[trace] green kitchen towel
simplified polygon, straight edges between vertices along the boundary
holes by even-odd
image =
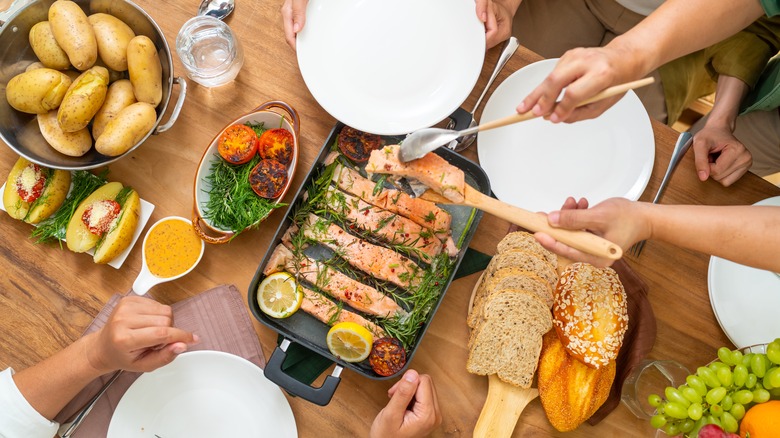
[[[299,344],[292,343],[287,350],[287,355],[282,365],[282,369],[285,373],[303,383],[310,384],[314,381],[334,363],[332,361],[306,348]],[[454,279],[458,279],[483,270],[486,268],[492,257],[485,254],[467,247],[467,250],[455,275]],[[281,344],[283,338],[280,334],[276,343]]]

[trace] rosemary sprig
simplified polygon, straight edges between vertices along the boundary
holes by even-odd
[[[96,175],[84,170],[78,170],[73,173],[72,182],[73,186],[69,194],[61,207],[51,216],[40,223],[37,228],[33,229],[31,237],[36,238],[36,243],[44,243],[53,240],[59,240],[62,248],[62,242],[65,238],[67,225],[79,204],[88,196],[99,187],[107,183],[106,177],[108,172],[107,169],[99,175]]]
[[[258,196],[254,193],[249,182],[249,174],[254,166],[259,162],[260,156],[255,156],[251,161],[242,165],[234,166],[221,159],[215,160],[210,168],[210,172],[204,179],[210,184],[210,189],[205,191],[208,195],[208,200],[204,208],[204,218],[217,227],[234,231],[234,237],[247,228],[255,227],[275,209],[287,205],[280,203],[276,203]]]

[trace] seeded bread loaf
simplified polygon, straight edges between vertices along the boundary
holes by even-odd
[[[556,332],[552,330],[543,336],[543,344],[538,369],[538,387],[540,399],[546,415],[553,427],[562,432],[573,430],[593,415],[608,397],[616,372],[616,363],[612,361],[598,369],[592,368],[573,358],[565,349]]]
[[[472,307],[467,320],[468,325],[473,328],[481,317],[482,310],[484,299],[493,291],[498,291],[504,289],[514,289],[527,291],[533,293],[544,302],[548,308],[552,308],[553,298],[553,294],[551,285],[534,273],[517,267],[507,267],[499,270],[490,275],[484,274],[488,277],[477,290],[474,298]]]
[[[554,325],[563,345],[570,354],[587,365],[596,368],[606,365],[615,359],[621,346],[628,322],[626,293],[616,272],[610,268],[600,269],[586,263],[575,263],[566,268],[557,284],[553,307]]]
[[[553,253],[547,250],[539,244],[531,233],[518,231],[507,234],[497,245],[497,253],[502,253],[512,249],[518,249],[536,253],[543,256],[556,270],[557,268],[557,256]]]
[[[536,369],[542,344],[541,337],[552,328],[552,318],[549,310],[543,302],[531,293],[513,290],[504,290],[492,294],[485,300],[482,320],[473,330],[469,341],[470,351],[467,363],[467,370],[473,374],[484,375],[495,374],[503,381],[524,388],[530,388]]]

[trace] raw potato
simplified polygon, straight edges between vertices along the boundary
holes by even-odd
[[[86,15],[79,5],[69,0],[58,0],[51,5],[48,12],[48,17],[53,33],[58,44],[67,54],[71,64],[80,71],[85,71],[94,65],[98,55],[97,44],[94,31]]]
[[[37,115],[39,128],[42,135],[49,145],[59,152],[65,155],[77,157],[82,156],[88,152],[92,145],[92,140],[88,128],[82,128],[81,130],[73,132],[63,132],[57,120],[57,110],[53,110],[48,113]]]
[[[109,87],[103,104],[93,119],[92,134],[95,139],[99,138],[109,121],[115,118],[120,111],[130,105],[136,102],[131,82],[125,78],[112,83]]]
[[[70,68],[71,64],[67,54],[58,44],[55,38],[49,21],[43,21],[35,24],[29,31],[29,38],[30,44],[34,52],[43,65],[49,68],[60,70],[65,70]]]
[[[99,56],[108,68],[120,72],[128,69],[127,62],[127,48],[131,39],[135,37],[135,32],[121,20],[111,15],[103,13],[96,13],[88,17],[88,20],[92,25],[96,38]]]
[[[99,57],[94,65],[107,68],[109,75],[109,83],[112,83],[118,80],[126,78],[125,71],[117,71],[113,69],[107,67],[103,60]]]
[[[102,67],[96,66],[84,72],[72,83],[64,97],[58,111],[58,121],[63,131],[68,132],[74,132],[85,128],[103,104],[107,91],[109,79],[108,70]]]
[[[25,158],[20,157],[8,175],[3,196],[3,203],[8,214],[13,218],[23,220],[28,223],[35,224],[50,216],[62,206],[70,187],[71,179],[70,172],[62,170],[50,170],[50,179],[37,203],[29,203],[22,200],[16,189],[17,179],[28,166],[32,168],[33,164]],[[31,211],[30,207],[36,204]]]
[[[106,200],[114,200],[123,187],[122,183],[116,182],[109,182],[99,188],[80,203],[76,209],[68,224],[66,231],[66,240],[67,246],[72,252],[82,253],[87,251],[96,245],[101,236],[92,234],[82,220],[82,216],[89,206],[96,202]]]
[[[108,263],[124,251],[132,242],[134,233],[139,221],[140,211],[140,197],[134,190],[127,198],[123,206],[117,223],[108,233],[100,244],[96,249],[93,259],[95,263],[103,264]]]
[[[29,71],[37,69],[46,68],[41,62],[37,61],[32,63],[25,68],[25,72],[29,72]]]
[[[138,35],[129,42],[127,53],[128,71],[131,83],[132,82],[136,99],[140,102],[146,102],[156,107],[162,99],[162,68],[160,59],[155,46],[151,39],[143,35]]]
[[[70,77],[58,71],[47,68],[40,68],[21,73],[10,80],[6,88],[6,97],[9,104],[18,111],[33,114],[43,114],[59,107],[71,83]]]
[[[151,131],[156,122],[156,112],[153,106],[147,103],[141,102],[137,102],[121,110],[113,120],[109,121],[101,135],[97,139],[95,145],[97,151],[102,154],[110,156],[117,156],[123,154],[140,141],[146,135]]]

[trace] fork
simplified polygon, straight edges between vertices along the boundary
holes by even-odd
[[[656,194],[652,202],[654,204],[658,204],[674,171],[685,154],[690,148],[693,142],[693,135],[689,132],[683,132],[679,136],[672,153],[668,167]],[[636,243],[627,251],[634,257],[639,257],[647,241],[643,240]]]

